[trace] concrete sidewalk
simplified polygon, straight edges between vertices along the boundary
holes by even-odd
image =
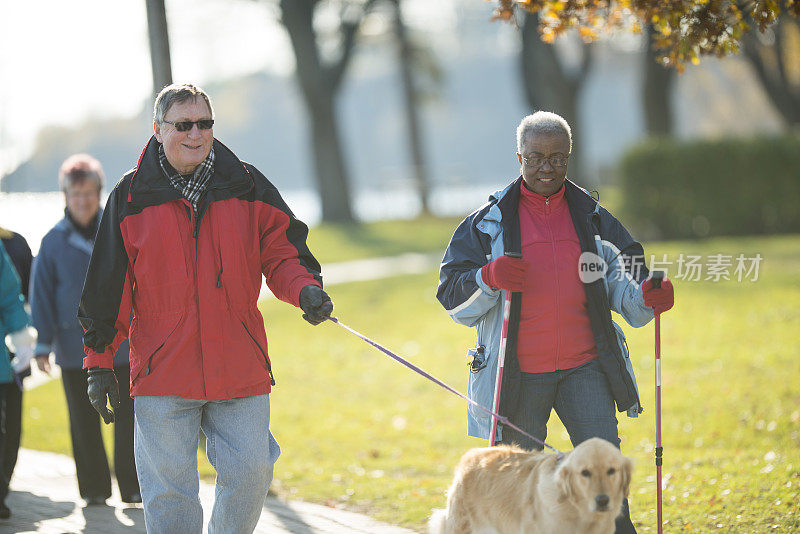
[[[105,506],[85,507],[78,493],[73,458],[58,454],[21,449],[7,502],[13,516],[7,520],[0,519],[0,534],[42,533],[47,534],[69,534],[78,533],[97,534],[146,533],[142,505],[128,505],[120,502],[115,482],[114,493]],[[285,502],[269,496],[255,532],[259,534],[414,534],[411,530],[385,525],[362,515],[317,505],[299,502]],[[214,495],[213,485],[201,482],[200,494],[206,523],[209,517]]]

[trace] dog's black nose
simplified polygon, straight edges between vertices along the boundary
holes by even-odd
[[[610,500],[608,495],[604,494],[599,494],[601,495],[597,495],[595,499],[598,510],[603,510],[607,509]]]

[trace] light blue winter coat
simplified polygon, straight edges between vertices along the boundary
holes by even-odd
[[[502,304],[505,298],[505,290],[495,290],[483,282],[480,271],[482,266],[510,251],[520,252],[520,243],[518,210],[520,178],[491,196],[488,202],[465,219],[456,230],[446,251],[441,266],[437,297],[456,322],[477,328],[477,344],[469,353],[472,359],[468,384],[468,396],[482,406],[492,408],[502,325]],[[587,283],[589,276],[583,281],[587,295],[587,308],[598,351],[598,359],[607,377],[618,408],[634,418],[641,412],[638,390],[623,331],[611,318],[610,310],[620,313],[631,326],[642,327],[654,317],[652,309],[644,305],[640,284],[648,275],[643,259],[642,247],[617,220],[585,191],[567,180],[565,195],[583,253],[591,253],[600,264],[605,264],[605,276],[599,275]],[[519,322],[520,296],[515,293],[512,298],[512,308],[500,403],[500,415],[512,413],[519,385],[520,372],[515,350],[516,330]],[[485,439],[489,437],[490,415],[471,404],[468,410],[468,435]]]

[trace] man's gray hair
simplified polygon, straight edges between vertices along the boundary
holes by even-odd
[[[517,149],[519,153],[523,153],[523,147],[531,136],[535,134],[565,134],[569,141],[569,149],[571,154],[572,146],[572,142],[571,129],[567,121],[559,115],[551,112],[543,111],[538,111],[523,118],[517,129]]]
[[[162,124],[168,111],[174,104],[196,99],[201,96],[207,105],[213,119],[214,113],[209,96],[204,90],[192,84],[184,83],[182,84],[172,84],[164,87],[157,96],[155,100],[153,118],[155,123]]]

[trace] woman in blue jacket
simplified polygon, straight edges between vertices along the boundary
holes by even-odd
[[[42,371],[49,372],[49,354],[53,351],[60,369],[68,407],[72,444],[80,495],[89,504],[103,504],[111,495],[111,476],[103,443],[99,419],[87,396],[87,376],[83,369],[83,331],[77,319],[78,306],[102,211],[99,205],[104,173],[99,162],[91,156],[80,154],[68,158],[61,166],[59,181],[66,200],[65,217],[43,237],[33,268],[30,296],[33,323],[40,333],[36,350],[37,364]],[[127,342],[121,346],[114,359],[114,369],[118,376],[121,398],[114,430],[114,466],[122,500],[129,503],[141,502],[133,452],[133,404],[128,392],[129,376],[129,350]]]

